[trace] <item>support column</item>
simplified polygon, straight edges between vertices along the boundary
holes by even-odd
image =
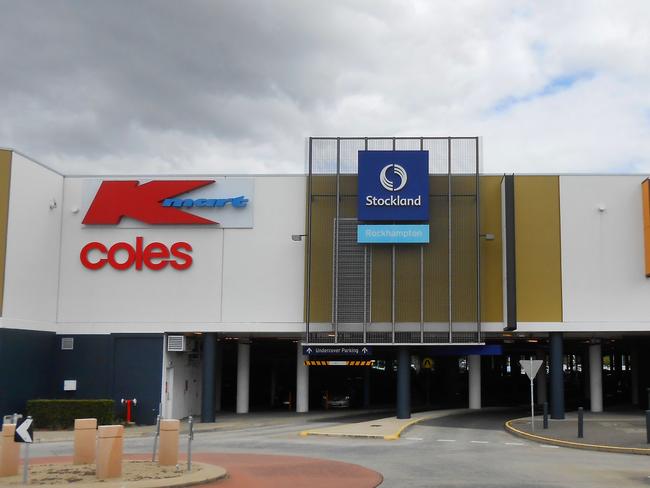
[[[277,365],[275,361],[273,361],[270,368],[270,393],[269,404],[271,408],[275,407],[276,403],[277,377]]]
[[[398,346],[397,389],[397,413],[396,415],[398,419],[407,419],[411,417],[410,394],[410,356],[408,347],[404,346]]]
[[[640,367],[638,349],[635,347],[632,351],[630,357],[631,379],[631,400],[633,405],[638,406],[639,404],[639,365]]]
[[[249,413],[249,395],[250,373],[250,343],[238,342],[237,367],[237,388],[236,413]]]
[[[469,371],[469,409],[481,409],[481,355],[469,355],[467,356]]]
[[[597,344],[590,344],[589,349],[589,367],[590,403],[592,412],[603,412],[602,372],[602,356],[601,343]]]
[[[215,378],[217,333],[210,332],[203,335],[202,371],[201,398],[201,422],[215,422]]]
[[[536,377],[537,399],[537,404],[543,404],[548,401],[547,388],[546,355],[544,351],[536,353],[536,358],[542,360],[543,362],[540,368]]]
[[[550,365],[551,387],[551,419],[565,419],[564,391],[563,353],[563,333],[559,332],[550,332]]]
[[[297,370],[296,381],[296,413],[305,413],[309,411],[309,367],[304,364],[304,361],[309,357],[302,354],[302,347],[299,342],[297,345],[297,361],[296,366]]]
[[[216,357],[215,380],[216,380],[215,387],[215,408],[216,412],[220,412],[222,409],[222,395],[223,357],[223,342],[217,342],[216,351]]]
[[[370,381],[371,367],[364,367],[363,370],[363,408],[366,409],[370,408]]]

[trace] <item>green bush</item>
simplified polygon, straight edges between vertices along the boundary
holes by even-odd
[[[48,399],[38,399],[27,401],[27,414],[31,416],[34,420],[34,425],[39,428],[53,429],[62,428],[70,428],[74,426],[74,420],[77,418],[97,418],[99,425],[108,425],[112,423],[114,419],[114,400],[106,399],[72,400]]]

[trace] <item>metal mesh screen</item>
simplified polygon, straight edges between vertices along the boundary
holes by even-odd
[[[307,280],[307,300],[306,315],[308,342],[375,343],[480,343],[480,323],[479,188],[478,184],[479,164],[478,138],[370,138],[311,138],[309,145]],[[430,243],[422,245],[361,245],[356,243],[358,150],[427,150],[429,155]],[[320,324],[319,332],[310,332],[310,324]],[[323,332],[322,327],[328,324],[331,332]]]

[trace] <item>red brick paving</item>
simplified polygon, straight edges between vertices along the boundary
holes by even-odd
[[[358,465],[321,459],[292,456],[213,453],[195,453],[192,458],[197,461],[222,466],[228,471],[229,479],[200,486],[225,488],[374,488],[382,484],[383,478],[381,474]],[[36,458],[31,462],[40,463],[72,462],[71,456],[57,456]],[[124,456],[133,459],[149,459],[146,454]]]

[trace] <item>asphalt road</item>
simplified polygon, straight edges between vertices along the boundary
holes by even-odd
[[[300,417],[278,420],[278,424],[218,432],[196,434],[192,452],[216,452],[297,455],[330,459],[359,464],[379,472],[385,477],[382,487],[466,487],[479,488],[622,487],[650,486],[650,458],[643,456],[586,451],[542,445],[515,438],[502,429],[503,420],[521,415],[519,411],[489,410],[481,412],[455,415],[418,424],[406,431],[400,440],[393,441],[322,437],[301,437],[296,434],[302,429],[319,427],[318,423],[301,421]],[[67,443],[35,444],[32,449],[32,456],[71,454],[71,445]],[[151,451],[152,438],[125,439],[125,450],[132,453]],[[187,439],[183,435],[181,449],[185,449]],[[323,422],[323,426],[332,424]]]

